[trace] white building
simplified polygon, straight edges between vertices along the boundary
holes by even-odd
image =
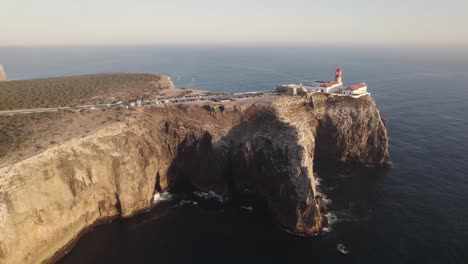
[[[277,86],[276,91],[276,92],[281,93],[283,93],[293,95],[306,93],[308,89],[306,88],[311,88],[313,87],[304,86],[301,84],[285,84]]]
[[[313,85],[313,91],[317,92],[332,93],[340,93],[343,88],[343,84],[341,82],[333,81],[329,82],[319,81],[315,81]]]
[[[367,92],[367,85],[364,83],[361,83],[354,85],[346,88],[346,89],[343,90],[343,93],[347,95],[357,95],[366,94]]]

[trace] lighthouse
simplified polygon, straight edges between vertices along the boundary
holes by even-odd
[[[5,72],[3,68],[2,64],[0,64],[0,83],[1,81],[5,81],[7,80]]]
[[[339,67],[336,71],[335,77],[335,81],[339,83],[342,83],[342,69]]]

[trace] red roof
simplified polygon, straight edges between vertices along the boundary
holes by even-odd
[[[329,82],[327,82],[320,85],[322,87],[328,88],[333,86],[339,84],[339,82],[333,81]]]
[[[347,88],[345,89],[347,90],[354,91],[362,88],[366,88],[368,86],[364,83],[361,83],[354,85]]]

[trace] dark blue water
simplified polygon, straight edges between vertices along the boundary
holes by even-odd
[[[388,123],[393,169],[387,170],[336,168],[321,168],[318,173],[322,179],[321,189],[331,201],[329,205],[333,222],[331,231],[322,237],[304,238],[294,237],[282,231],[263,210],[246,211],[235,206],[206,204],[175,206],[175,202],[162,205],[152,212],[127,221],[119,221],[99,227],[81,239],[75,248],[63,259],[61,263],[181,263],[274,263],[298,261],[333,263],[468,263],[468,50],[419,49],[413,48],[296,46],[285,47],[272,46],[141,46],[137,47],[0,47],[0,59],[10,79],[20,79],[102,72],[155,72],[170,75],[178,87],[193,87],[225,92],[271,89],[278,83],[311,81],[315,79],[331,79],[337,66],[342,65],[345,83],[366,82]],[[340,243],[350,253],[344,254],[336,249]]]

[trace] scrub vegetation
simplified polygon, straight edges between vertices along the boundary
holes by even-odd
[[[59,107],[76,105],[91,104],[109,103],[114,100],[128,99],[139,95],[147,97],[156,94],[162,88],[160,84],[161,76],[153,74],[140,74],[114,73],[112,74],[100,74],[53,78],[0,82],[0,110],[9,110],[35,108]]]
[[[4,116],[0,116],[0,158],[6,155],[11,150],[19,147],[22,142],[29,138],[30,133],[28,133],[29,128],[30,124],[36,121],[41,120],[46,120],[52,117],[55,113],[33,113],[35,114],[22,115]]]

